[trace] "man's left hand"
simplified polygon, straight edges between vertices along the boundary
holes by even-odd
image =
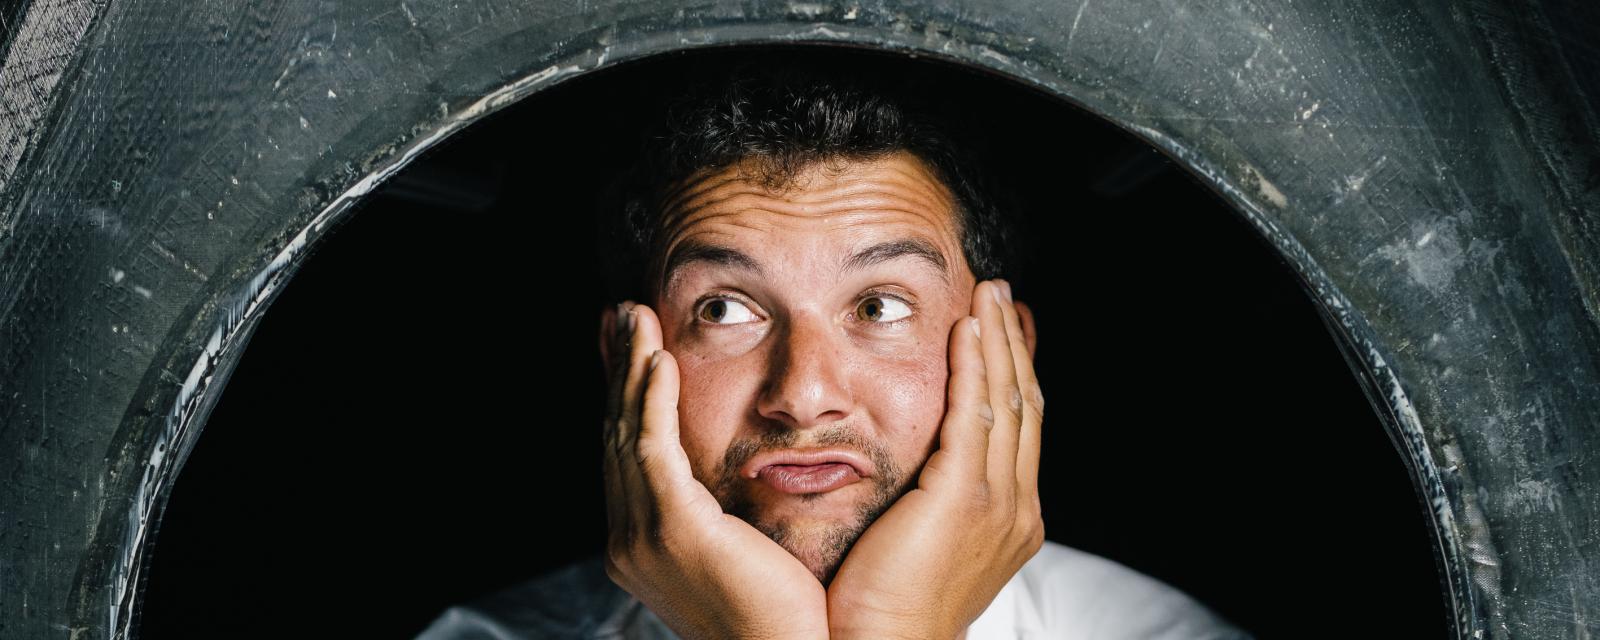
[[[914,487],[864,531],[837,571],[827,591],[830,634],[832,638],[960,638],[1018,570],[1043,547],[1044,530],[1037,488],[1043,399],[1008,285],[996,280],[976,285],[971,312],[981,325],[976,336],[966,317],[956,322],[951,334],[948,409],[940,430],[938,448],[928,459]]]

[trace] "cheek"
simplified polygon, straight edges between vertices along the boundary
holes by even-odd
[[[705,482],[717,472],[735,433],[742,422],[740,417],[744,410],[738,399],[752,397],[754,391],[740,388],[755,378],[729,369],[727,362],[707,362],[693,355],[674,352],[680,366],[679,427],[681,442],[698,478]]]
[[[913,358],[887,362],[880,362],[862,370],[872,372],[871,376],[863,376],[861,382],[874,388],[879,406],[874,408],[875,417],[886,434],[900,441],[907,441],[919,448],[936,439],[945,410],[945,400],[948,369],[942,349],[925,349]]]

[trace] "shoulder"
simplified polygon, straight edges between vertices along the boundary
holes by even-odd
[[[607,629],[617,614],[630,607],[635,601],[606,575],[601,557],[595,555],[471,601],[449,607],[434,619],[415,640],[462,640],[484,638],[503,640],[556,637],[571,638],[607,637]]]
[[[1244,640],[1251,636],[1185,593],[1157,579],[1110,559],[1047,540],[1040,551],[1022,568],[1017,577],[1023,596],[1051,637],[1212,639]]]

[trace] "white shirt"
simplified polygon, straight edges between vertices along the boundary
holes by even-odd
[[[1046,540],[1043,548],[1018,571],[968,629],[968,640],[1076,640],[1080,639],[1251,640],[1251,636],[1177,589],[1109,559]],[[678,640],[677,636],[645,606],[610,580],[598,555],[466,604],[452,606],[439,615],[416,640],[516,640],[536,638],[578,638],[604,640]]]

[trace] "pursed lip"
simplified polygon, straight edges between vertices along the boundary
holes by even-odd
[[[850,465],[858,476],[865,478],[873,476],[873,466],[868,458],[859,452],[849,449],[825,448],[823,449],[792,449],[769,452],[754,456],[741,470],[741,476],[748,479],[756,478],[762,468],[773,465],[815,465],[829,463],[840,463]]]

